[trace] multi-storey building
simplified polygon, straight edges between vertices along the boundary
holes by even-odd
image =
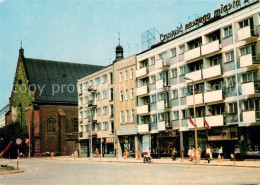
[[[6,125],[6,116],[5,115],[10,111],[9,106],[10,105],[7,105],[1,109],[0,112],[0,127],[2,127]]]
[[[136,63],[136,55],[114,62],[113,67],[114,65],[114,89],[115,89],[114,93],[116,98],[114,100],[114,106],[115,114],[114,118],[116,131],[118,152],[119,156],[121,156],[126,148],[130,153],[135,153],[137,145],[137,129],[135,109],[135,83],[136,77],[135,79]]]
[[[162,42],[154,46],[150,49],[137,55],[137,68],[136,72],[137,84],[137,112],[139,140],[142,146],[142,152],[151,147],[152,155],[160,157],[170,155],[173,148],[179,150],[184,145],[186,154],[189,146],[194,146],[194,127],[189,120],[189,116],[194,117],[192,83],[194,83],[195,91],[196,120],[198,131],[198,143],[202,150],[208,145],[216,149],[220,146],[224,147],[225,155],[228,159],[235,150],[242,158],[246,155],[260,154],[260,107],[260,72],[259,68],[260,56],[260,3],[256,1],[235,1],[215,11],[213,17],[208,14],[188,24],[184,28],[180,28],[165,35],[161,35]],[[211,129],[207,130],[204,120],[208,123]]]
[[[97,150],[105,156],[114,156],[114,120],[113,115],[114,110],[113,105],[114,96],[113,91],[113,64],[105,68],[85,77],[78,80],[79,90],[78,94],[79,98],[78,108],[79,114],[79,135],[80,147],[79,149],[80,155],[85,155],[90,156],[91,145],[92,144],[92,152],[93,154]],[[91,137],[93,142],[91,143]]]

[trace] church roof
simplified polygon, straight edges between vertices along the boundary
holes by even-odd
[[[24,58],[25,67],[26,69],[30,84],[36,85],[35,98],[35,102],[44,103],[52,103],[73,104],[77,104],[78,102],[77,84],[77,80],[104,68],[106,66],[102,66],[85,64],[72,63],[55,61],[36,59],[28,58]],[[43,89],[42,94],[39,88]]]

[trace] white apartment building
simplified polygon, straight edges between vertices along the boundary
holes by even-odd
[[[90,156],[91,140],[92,136],[92,152],[94,157],[97,149],[100,155],[102,150],[103,156],[114,156],[114,129],[113,102],[114,98],[113,91],[113,66],[111,65],[92,74],[78,80],[79,94],[78,93],[79,102],[78,100],[79,136],[79,152],[81,156]]]
[[[230,158],[230,154],[235,151],[240,158],[260,156],[260,72],[259,68],[260,60],[260,3],[256,0],[249,1],[236,1],[226,6],[229,12],[225,12],[225,8],[216,11],[212,14],[207,14],[208,18],[198,26],[194,25],[196,21],[183,27],[183,33],[168,41],[164,38],[173,36],[175,32],[161,36],[163,41],[144,52],[137,55],[137,68],[136,72],[137,84],[137,111],[139,142],[143,152],[150,148],[153,156],[161,157],[170,156],[174,147],[178,152],[183,145],[185,149],[185,156],[189,147],[194,145],[194,126],[189,122],[189,117],[194,117],[193,106],[192,83],[195,83],[195,91],[196,119],[198,131],[198,143],[204,152],[206,145],[210,145],[214,150],[214,157],[218,155],[216,151],[220,146],[224,147],[225,158]],[[207,130],[205,119],[211,128]],[[194,30],[188,30],[193,26]],[[202,22],[203,18],[197,20]]]

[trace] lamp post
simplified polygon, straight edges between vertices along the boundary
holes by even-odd
[[[193,99],[193,108],[194,116],[195,132],[195,141],[196,157],[196,163],[200,162],[199,161],[199,157],[198,146],[197,131],[196,117],[196,113],[195,100],[195,90],[194,90],[195,88],[194,81],[191,79],[187,77],[184,78],[184,79],[193,81],[192,82]]]

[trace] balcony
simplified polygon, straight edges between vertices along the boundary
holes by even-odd
[[[165,83],[163,79],[159,80],[157,80],[156,83],[156,89],[160,89],[167,88],[168,87],[166,83],[166,81]]]
[[[163,100],[159,101],[156,103],[156,106],[157,110],[161,110],[165,109],[165,104]]]
[[[88,101],[88,107],[93,107],[97,106],[96,103],[96,101],[95,100],[92,100]]]
[[[205,119],[208,123],[210,127],[219,126],[223,126],[224,124],[224,116],[222,115],[217,115],[215,116],[209,116],[205,117]]]
[[[143,68],[136,70],[136,78],[146,77],[148,75],[148,71],[147,67],[143,67]]]
[[[144,85],[146,86],[139,87],[137,88],[136,93],[137,96],[143,96],[148,94],[149,93],[149,89],[148,86]]]
[[[208,43],[202,46],[201,47],[201,51],[202,55],[206,55],[212,53],[213,53],[221,49],[219,40],[215,40],[215,41]]]
[[[167,64],[167,60],[165,59],[160,59],[155,62],[156,66],[156,69],[162,69],[166,70],[169,69],[170,66]]]
[[[203,123],[204,119],[203,117],[198,117],[197,116],[196,121],[197,128],[204,128],[204,121]],[[189,120],[188,123],[188,128],[195,128],[190,122]],[[194,118],[192,118],[192,119],[195,124]]]
[[[252,54],[245,54],[247,55],[240,56],[240,67],[243,67],[256,66],[260,64],[260,61],[253,60],[255,59],[253,58]]]
[[[223,99],[223,91],[221,90],[215,90],[213,91],[204,93],[204,103],[208,103],[213,102],[222,101]]]
[[[175,129],[180,127],[180,124],[178,119],[176,120],[172,120],[171,122],[172,128],[176,128]]]
[[[256,112],[257,111],[252,110],[254,111],[246,111],[242,113],[243,118],[243,122],[246,123],[254,123],[258,120],[260,120],[259,111],[257,115]]]
[[[188,119],[182,119],[181,122],[181,126],[180,130],[182,131],[186,131],[189,130],[188,127],[188,121],[189,123]]]
[[[188,78],[193,80],[194,81],[202,80],[202,71],[200,70],[196,70],[198,71],[194,71],[189,73],[185,75],[185,78]],[[190,82],[190,80],[187,81]]]
[[[241,85],[242,87],[241,86],[242,90],[242,95],[252,95],[256,93],[259,93],[260,91],[260,83],[259,81],[257,82],[246,82]]]
[[[149,114],[149,105],[141,105],[143,106],[138,106],[137,109],[137,114]]]
[[[246,27],[241,28],[237,30],[237,36],[239,41],[251,41],[258,38],[258,35],[255,35],[254,32],[255,30],[250,28],[250,26],[246,26]],[[257,26],[255,26],[256,31],[257,30]]]
[[[149,124],[141,124],[143,125],[138,125],[138,133],[148,133],[149,131]]]
[[[161,121],[157,123],[157,127],[158,131],[162,131],[166,130],[165,121]]]
[[[149,133],[158,133],[157,127],[157,123],[155,122],[153,123],[151,123],[151,132]]]
[[[214,77],[218,76],[222,74],[221,71],[221,65],[219,65],[221,64],[217,65],[207,68],[203,69],[203,79],[205,79]]]
[[[195,94],[195,104],[203,104],[203,97],[202,93],[198,93],[200,94]],[[187,105],[193,105],[193,95],[188,96],[186,97],[187,101]]]
[[[199,47],[192,49],[187,51],[187,53],[186,51],[184,57],[186,62],[187,61],[188,61],[199,58],[201,55],[201,47]]]

